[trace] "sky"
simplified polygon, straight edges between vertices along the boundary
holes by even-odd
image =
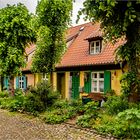
[[[30,12],[35,13],[35,9],[37,5],[37,1],[39,0],[0,0],[0,8],[3,8],[4,7],[8,4],[12,5],[21,2],[19,3],[23,3],[28,8]],[[83,4],[84,0],[75,0],[75,3],[73,5],[73,9],[72,24],[73,26],[77,25],[76,22],[78,10],[83,7]],[[81,18],[78,23],[79,24],[85,23],[84,22],[83,18]]]

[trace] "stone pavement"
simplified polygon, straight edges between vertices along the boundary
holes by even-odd
[[[4,110],[0,110],[0,140],[102,140],[113,139],[111,138],[104,138],[91,131],[87,131],[82,129],[74,128],[76,127],[71,127],[71,125],[67,124],[49,125],[44,123],[36,118],[30,118],[26,116],[28,115],[18,114],[14,114]]]

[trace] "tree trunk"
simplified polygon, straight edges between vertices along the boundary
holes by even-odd
[[[10,95],[14,96],[14,76],[10,76],[10,82],[9,89]]]

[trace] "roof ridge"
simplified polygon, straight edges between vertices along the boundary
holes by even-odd
[[[86,22],[88,23],[84,23],[79,25],[69,27],[68,29],[74,28],[85,25],[93,22]]]

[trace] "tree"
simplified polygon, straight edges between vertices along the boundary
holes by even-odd
[[[65,40],[65,32],[70,22],[70,16],[72,8],[72,0],[47,0],[41,0],[38,4],[36,12],[37,14],[38,23],[37,27],[39,27],[37,35],[36,51],[33,60],[33,65],[32,63],[33,71],[36,72],[41,72],[43,73],[52,72],[54,69],[55,64],[58,63],[61,57],[61,55],[64,51],[65,45],[66,47]]]
[[[20,68],[25,66],[25,59],[24,55],[25,51],[25,47],[27,47],[27,43],[28,43],[32,40],[34,40],[35,35],[30,25],[30,22],[31,16],[28,12],[27,8],[22,4],[18,4],[16,5],[18,6],[14,5],[13,6],[7,5],[8,6],[0,10],[0,75],[3,76],[10,76],[10,84],[12,92],[13,92],[14,86],[14,76],[21,74]]]
[[[120,37],[125,36],[127,41],[123,46],[121,46],[116,50],[117,58],[119,58],[119,61],[126,61],[128,66],[129,71],[122,79],[123,90],[124,94],[130,95],[131,94],[140,93],[140,1],[138,0],[133,1],[129,0],[85,0],[84,4],[84,8],[79,11],[79,14],[78,19],[81,14],[86,14],[85,19],[89,19],[89,20],[101,22],[101,26],[103,29],[106,37],[110,40],[115,40],[118,38],[122,38]]]

